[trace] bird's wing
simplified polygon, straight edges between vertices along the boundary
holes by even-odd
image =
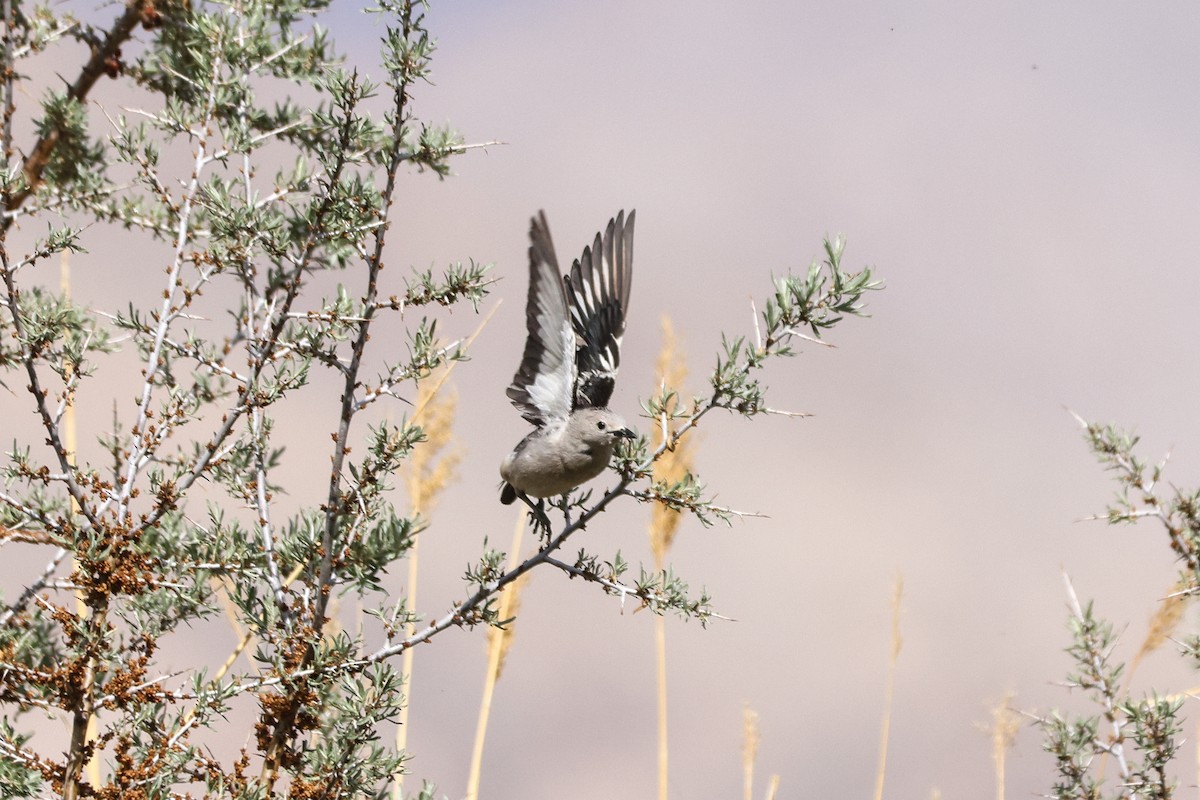
[[[573,328],[578,343],[575,355],[576,377],[573,408],[606,407],[611,396],[619,365],[620,347],[630,295],[635,213],[631,210],[627,219],[622,211],[608,223],[603,239],[598,232],[592,247],[585,249],[581,258],[575,261],[564,283]]]
[[[506,393],[525,419],[540,427],[552,421],[564,421],[572,409],[572,391],[576,381],[576,336],[569,317],[563,284],[544,212],[540,212],[531,222],[529,255],[530,275],[526,312],[527,322],[527,337],[522,361]]]

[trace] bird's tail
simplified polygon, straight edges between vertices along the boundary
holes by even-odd
[[[509,483],[506,480],[502,485],[500,497],[500,502],[505,505],[509,505],[513,503],[517,496],[515,488]]]

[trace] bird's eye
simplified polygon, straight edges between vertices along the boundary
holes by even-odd
[[[606,428],[606,423],[602,421],[598,421],[597,424],[597,428],[600,430],[605,430]]]

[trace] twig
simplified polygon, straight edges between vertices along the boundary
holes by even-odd
[[[1131,776],[1131,770],[1126,760],[1122,743],[1124,736],[1113,695],[1114,688],[1105,681],[1099,688],[1104,707],[1104,715],[1112,729],[1112,739],[1108,742],[1096,742],[1096,745],[1113,755],[1117,762],[1122,781],[1127,784]],[[1078,622],[1083,622],[1085,618],[1084,611],[1069,576],[1064,569],[1062,575],[1072,614]],[[1103,676],[1102,665],[1098,654],[1092,653],[1091,666],[1097,675]]]
[[[66,94],[68,99],[81,103],[113,60],[119,58],[119,52],[142,18],[145,0],[128,0],[123,11],[98,46],[94,47],[88,60]],[[55,128],[44,133],[34,146],[26,158],[23,166],[27,187],[6,197],[6,209],[11,211],[21,206],[25,201],[41,184],[43,174],[61,138],[62,132]],[[6,34],[6,65],[9,70],[13,69],[10,34]],[[11,226],[15,218],[7,214],[0,225],[0,229],[7,231]],[[5,131],[6,152],[11,141],[11,128]],[[6,108],[12,108],[11,91],[6,100]],[[12,21],[6,18],[6,26],[12,31]]]

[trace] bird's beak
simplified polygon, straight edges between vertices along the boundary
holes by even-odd
[[[618,437],[630,439],[636,439],[637,435],[634,431],[628,428],[623,428],[613,431],[613,435]]]

